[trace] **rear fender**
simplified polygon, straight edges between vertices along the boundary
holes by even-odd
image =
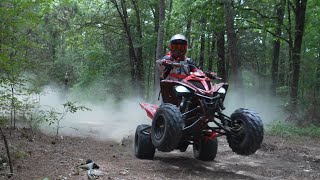
[[[152,119],[153,119],[154,116],[156,111],[158,108],[158,106],[156,105],[151,104],[147,103],[140,103],[141,108],[145,110],[147,114],[148,117]]]

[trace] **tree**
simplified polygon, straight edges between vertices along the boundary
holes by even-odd
[[[22,102],[18,101],[18,96],[25,93],[24,85],[28,83],[29,75],[34,77],[40,90],[46,84],[54,83],[62,87],[65,74],[69,77],[68,90],[85,98],[105,101],[110,95],[120,99],[139,92],[139,96],[144,96],[158,92],[159,84],[159,73],[155,67],[155,60],[161,57],[165,51],[166,45],[164,41],[174,34],[181,33],[188,37],[189,47],[187,56],[198,62],[203,69],[216,70],[223,80],[229,82],[233,89],[258,87],[261,94],[261,87],[267,86],[270,78],[272,83],[270,88],[273,93],[282,98],[286,98],[294,107],[301,103],[309,106],[297,106],[304,112],[314,109],[320,101],[318,93],[319,81],[319,25],[318,18],[319,4],[318,0],[297,0],[255,1],[234,1],[230,0],[216,1],[205,0],[201,1],[188,0],[182,1],[162,1],[150,0],[146,1],[130,0],[95,1],[78,1],[74,0],[60,1],[15,1],[3,0],[0,4],[0,78],[1,83],[0,102],[3,109],[1,116],[12,116],[13,127],[15,121],[14,117],[20,113],[19,109]]]
[[[200,51],[199,55],[200,53],[199,60],[199,66],[202,70],[204,68],[204,64],[205,48],[205,29],[206,28],[202,29],[202,32],[200,36]],[[203,16],[200,21],[200,24],[202,24],[202,27],[206,27],[207,22],[206,21],[205,17]]]
[[[158,23],[159,21],[158,30],[157,40],[156,55],[156,59],[160,59],[163,54],[163,47],[164,31],[165,13],[165,0],[159,0],[159,18]],[[160,86],[160,73],[158,69],[158,68],[155,67],[155,77],[154,81],[155,89],[153,90],[157,91]]]
[[[223,29],[222,31],[218,32],[217,35],[217,57],[218,55],[217,64],[217,70],[218,76],[222,78],[223,81],[227,81],[227,75],[229,63],[226,63],[225,56],[225,36],[224,38],[225,33]]]
[[[138,54],[135,50],[134,46],[133,37],[129,23],[127,8],[127,4],[126,0],[121,0],[119,5],[117,1],[118,0],[114,0],[110,1],[113,3],[117,11],[122,23],[127,37],[129,54],[132,81],[134,89],[138,92],[138,96],[142,97],[144,90],[144,88],[142,84],[143,82],[143,63],[142,59],[139,59]]]
[[[34,26],[39,22],[39,18],[36,18],[35,12],[30,12],[30,8],[31,9],[38,7],[32,3],[28,2],[17,2],[5,1],[0,3],[0,16],[2,17],[0,21],[1,27],[0,39],[1,43],[0,52],[0,85],[1,89],[0,99],[10,99],[9,108],[10,106],[10,111],[11,127],[16,128],[16,113],[18,102],[17,95],[21,94],[21,89],[26,83],[28,78],[26,78],[24,74],[31,64],[24,50],[26,50],[28,46],[34,45],[28,41],[29,36],[33,26]]]
[[[279,37],[281,37],[283,23],[284,13],[285,8],[286,0],[281,0],[279,4],[276,6],[277,20],[277,24],[275,32],[275,35],[278,36],[273,38],[275,38],[273,45],[273,54],[272,59],[271,76],[272,80],[271,89],[271,93],[274,95],[276,95],[276,88],[278,85],[278,79],[279,65],[280,47],[280,39]]]
[[[213,71],[213,61],[215,58],[215,50],[216,46],[215,48],[216,42],[216,36],[215,32],[212,32],[211,39],[208,40],[208,71]]]
[[[297,109],[298,94],[299,84],[300,73],[301,55],[302,40],[303,38],[305,23],[305,16],[306,12],[307,0],[295,0],[295,30],[294,45],[292,51],[292,57],[293,73],[291,81],[290,94],[290,102],[293,110]]]
[[[143,38],[142,26],[141,17],[141,13],[139,5],[137,1],[138,0],[131,0],[132,4],[133,4],[136,16],[136,28],[138,36],[137,35],[138,42],[136,46],[135,45],[137,60],[137,65],[136,69],[137,73],[137,83],[140,90],[139,94],[142,98],[144,95],[144,71],[143,52],[142,44]]]
[[[234,89],[238,89],[241,90],[242,86],[242,79],[240,67],[240,60],[237,47],[237,39],[234,26],[234,10],[232,4],[233,1],[229,0],[224,0],[225,20],[227,34],[228,54],[228,58],[230,58],[231,68],[231,78],[232,84],[234,87]]]

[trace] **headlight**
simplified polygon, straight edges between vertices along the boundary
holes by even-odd
[[[221,87],[220,89],[219,87],[218,93],[223,94],[227,93],[226,92],[225,88]]]
[[[177,93],[190,93],[190,89],[189,91],[186,87],[182,86],[176,86],[175,89]]]
[[[190,91],[188,88],[187,88],[183,86],[179,85],[177,86],[175,86],[174,89],[177,96],[183,96],[187,97],[192,95],[191,89]]]

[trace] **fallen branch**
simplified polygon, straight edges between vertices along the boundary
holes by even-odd
[[[0,172],[0,176],[10,176],[10,177],[14,175],[14,173],[6,173],[2,172],[1,174]]]
[[[7,140],[5,134],[3,132],[1,127],[0,126],[0,131],[3,138],[7,154],[8,159],[9,161],[10,173],[7,173],[8,177],[12,177],[10,176],[13,175],[13,168],[12,166],[10,154]]]

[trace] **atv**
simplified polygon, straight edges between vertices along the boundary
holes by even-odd
[[[241,108],[234,111],[230,117],[222,113],[225,108],[223,103],[225,99],[228,88],[228,83],[212,83],[212,79],[222,79],[217,77],[215,73],[205,73],[201,71],[192,73],[188,75],[179,75],[181,80],[162,80],[160,83],[160,92],[162,96],[162,102],[160,106],[147,103],[140,103],[140,105],[146,112],[148,117],[152,119],[151,125],[143,124],[137,126],[135,134],[134,145],[135,157],[142,159],[153,159],[156,150],[164,152],[169,152],[177,149],[184,153],[188,146],[192,144],[194,157],[200,160],[207,161],[211,161],[215,159],[217,153],[218,141],[218,137],[225,135],[230,148],[236,153],[240,155],[250,155],[256,152],[260,147],[262,143],[264,134],[264,130],[262,121],[258,114],[252,110]],[[178,63],[172,63],[171,66],[183,66]]]

